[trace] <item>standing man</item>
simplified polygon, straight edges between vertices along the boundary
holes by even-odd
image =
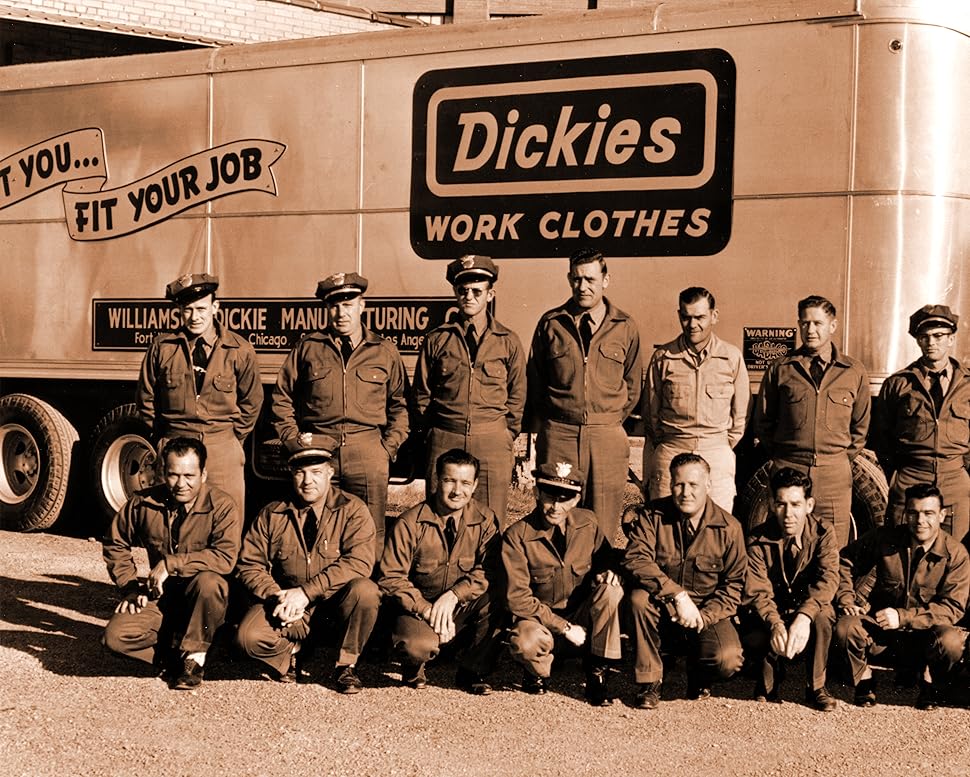
[[[239,553],[243,522],[241,510],[227,493],[207,485],[207,459],[205,446],[196,439],[178,437],[167,440],[162,450],[164,482],[133,495],[114,517],[102,545],[109,576],[125,594],[106,626],[103,642],[109,650],[163,667],[173,689],[186,690],[198,687],[202,683],[207,652],[217,629],[224,623],[229,589],[227,578],[234,567]],[[140,583],[132,548],[137,545],[146,548],[150,570],[145,584]]]
[[[639,709],[654,709],[659,705],[663,671],[661,643],[687,650],[688,699],[708,699],[712,681],[731,677],[742,667],[742,647],[732,620],[741,601],[747,566],[743,533],[739,522],[709,498],[710,472],[706,460],[694,453],[680,453],[670,463],[672,495],[640,510],[639,518],[633,523],[623,564],[633,586],[630,597],[635,639],[635,680],[638,685],[635,703]]]
[[[613,702],[607,685],[611,667],[621,659],[621,631],[618,609],[624,593],[620,579],[612,567],[613,552],[590,511],[578,508],[585,475],[568,462],[546,463],[534,471],[536,509],[506,530],[502,545],[502,560],[507,579],[507,603],[514,620],[508,640],[512,657],[524,667],[523,692],[544,695],[551,672],[556,642],[583,649],[586,674],[586,699],[595,706],[607,706]]]
[[[744,598],[751,614],[744,637],[745,650],[761,664],[761,674],[755,692],[756,700],[780,702],[780,688],[786,673],[786,663],[804,653],[806,677],[805,697],[808,704],[820,711],[832,711],[838,706],[826,687],[827,665],[835,617],[832,601],[839,586],[839,547],[831,524],[819,521],[813,514],[812,482],[808,476],[791,468],[782,468],[771,478],[772,514],[766,522],[752,531],[747,543],[748,565]]]
[[[251,344],[223,326],[215,319],[220,306],[214,295],[220,282],[217,277],[206,274],[183,275],[166,287],[166,296],[178,307],[181,325],[177,331],[160,333],[149,348],[143,360],[136,392],[136,402],[140,416],[152,427],[159,451],[168,438],[179,436],[195,437],[203,441],[208,452],[208,475],[210,484],[225,491],[235,500],[241,511],[245,509],[244,454],[243,443],[254,427],[263,401],[263,392],[254,350]]]
[[[465,450],[453,449],[442,453],[436,460],[437,489],[432,498],[403,512],[395,522],[388,536],[381,562],[380,591],[396,605],[396,617],[392,631],[392,645],[402,659],[402,682],[418,690],[426,686],[425,663],[437,656],[442,645],[449,643],[462,631],[468,631],[472,640],[462,656],[456,679],[457,685],[475,695],[487,695],[492,689],[484,678],[491,671],[494,658],[490,629],[493,603],[489,588],[494,579],[500,536],[496,513],[473,498],[477,486],[479,461]]]
[[[319,616],[331,616],[342,630],[341,643],[333,678],[340,693],[353,694],[363,689],[354,667],[376,621],[380,598],[377,586],[369,577],[374,566],[374,524],[364,502],[331,486],[334,470],[330,462],[337,442],[327,436],[304,433],[286,442],[295,495],[290,502],[273,502],[263,508],[246,534],[237,571],[238,578],[259,602],[251,607],[240,623],[237,639],[244,652],[274,668],[281,682],[296,682],[302,661],[297,658],[305,642],[320,625]]]
[[[910,317],[909,334],[915,338],[922,354],[918,360],[888,378],[883,384],[874,415],[874,444],[882,466],[893,483],[887,515],[892,523],[898,523],[901,516],[905,489],[919,482],[936,483],[952,516],[952,536],[961,541],[970,530],[970,476],[966,470],[970,465],[970,372],[952,356],[959,317],[946,305],[925,305]]]
[[[889,661],[922,677],[917,705],[921,709],[935,709],[955,667],[962,658],[966,633],[954,626],[964,615],[970,593],[970,558],[962,545],[941,529],[943,500],[938,487],[923,483],[908,487],[905,493],[905,525],[877,527],[843,549],[841,556],[840,583],[837,601],[842,614],[835,628],[835,644],[848,661],[855,687],[855,704],[866,708],[876,705],[876,685],[867,658],[872,654],[881,653],[880,662]],[[854,583],[874,570],[868,601],[858,601]]]
[[[328,327],[325,332],[310,333],[303,337],[282,364],[272,396],[272,417],[275,430],[284,444],[304,432],[325,433],[337,439],[339,444],[329,465],[342,489],[362,499],[370,511],[376,527],[377,553],[383,546],[389,465],[409,432],[405,391],[406,377],[401,357],[394,345],[364,327],[361,318],[365,305],[363,296],[369,281],[356,273],[337,273],[319,282],[316,294],[326,305]]]
[[[719,316],[713,294],[702,287],[690,287],[680,292],[678,312],[682,335],[656,350],[648,367],[642,400],[642,411],[648,444],[644,446],[644,492],[651,501],[670,494],[669,463],[677,453],[691,452],[701,454],[711,466],[712,500],[731,513],[736,493],[734,448],[743,436],[750,392],[748,375],[740,349],[719,339],[713,331]]]
[[[569,461],[588,474],[581,504],[595,514],[605,538],[612,544],[620,524],[623,493],[629,464],[629,442],[622,424],[638,404],[642,379],[638,328],[632,319],[603,296],[611,281],[604,256],[599,251],[584,248],[571,256],[568,276],[573,298],[541,316],[533,337],[528,366],[528,392],[527,415],[537,423],[536,461]]]
[[[449,321],[427,335],[422,345],[414,376],[413,394],[418,428],[427,432],[427,494],[432,494],[436,463],[442,452],[456,448],[468,451],[481,462],[475,499],[495,511],[502,523],[506,519],[508,492],[514,460],[513,443],[520,431],[526,394],[525,353],[516,334],[491,317],[487,308],[496,295],[493,286],[498,277],[498,269],[488,256],[469,255],[450,263],[446,275],[454,290],[459,310],[458,320]]]
[[[802,346],[771,364],[764,375],[755,407],[755,433],[770,454],[773,472],[787,465],[808,474],[814,483],[815,516],[834,522],[840,548],[849,541],[852,488],[851,461],[865,445],[870,419],[869,378],[862,363],[838,351],[831,339],[838,326],[835,306],[824,297],[812,295],[798,302],[798,325]]]

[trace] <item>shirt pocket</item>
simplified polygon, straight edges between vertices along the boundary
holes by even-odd
[[[825,426],[829,431],[836,432],[848,433],[851,420],[852,411],[855,397],[854,393],[847,389],[832,388],[828,393],[825,408]]]
[[[454,354],[445,352],[439,360],[436,369],[436,381],[431,393],[434,399],[445,402],[452,402],[459,398],[461,386],[461,379],[462,361],[460,357]]]
[[[919,442],[927,439],[932,435],[933,429],[932,413],[927,402],[915,395],[910,395],[901,405],[897,420],[898,436],[902,442]]]
[[[544,603],[554,603],[559,599],[556,595],[556,580],[559,570],[555,567],[538,567],[530,570],[531,586],[534,596]]]
[[[779,441],[790,442],[795,432],[799,431],[805,427],[808,421],[809,407],[812,400],[808,389],[795,379],[780,384],[779,391],[778,424],[774,439]]]
[[[951,403],[951,418],[946,419],[944,426],[946,435],[950,442],[960,446],[966,446],[970,441],[970,398],[960,398]]]
[[[624,369],[626,350],[621,342],[613,340],[600,343],[597,348],[600,358],[598,362],[597,378],[601,385],[612,390],[619,391],[624,385]]]
[[[698,556],[693,559],[693,583],[692,587],[695,593],[702,597],[707,596],[714,592],[725,568],[723,559],[715,556]]]
[[[220,373],[212,377],[212,384],[215,389],[221,392],[230,393],[234,393],[236,389],[235,375]]]
[[[357,404],[368,415],[373,414],[375,418],[379,415],[379,422],[383,424],[384,412],[386,401],[386,386],[389,376],[386,367],[375,365],[357,367],[355,372],[357,396]]]
[[[182,370],[167,367],[160,372],[158,383],[160,390],[158,399],[161,409],[176,413],[185,412],[186,403],[187,377]],[[194,395],[194,384],[191,389]]]
[[[315,417],[329,418],[338,411],[335,406],[335,388],[342,383],[341,373],[329,370],[321,365],[313,365],[307,376],[307,397],[308,415]]]
[[[703,401],[697,411],[702,423],[708,426],[717,427],[729,426],[730,422],[732,401],[734,394],[734,385],[716,384],[708,384],[704,386]]]
[[[682,417],[689,417],[692,415],[691,400],[692,392],[691,387],[688,383],[678,382],[673,379],[668,379],[663,380],[662,389],[662,393],[665,401],[665,405],[676,415]]]
[[[499,358],[492,358],[481,364],[481,389],[482,401],[485,406],[505,409],[507,398],[507,370],[505,362]]]

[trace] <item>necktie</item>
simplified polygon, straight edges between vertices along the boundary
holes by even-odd
[[[465,339],[468,349],[471,363],[474,364],[477,358],[478,344],[477,334],[474,326],[469,325],[465,334]]]
[[[565,558],[567,545],[566,540],[565,529],[555,528],[553,531],[552,538],[553,544],[557,551],[561,559]]]
[[[799,551],[793,540],[787,544],[784,555],[785,571],[787,579],[791,581],[794,576],[797,569],[797,562]]]
[[[172,509],[170,519],[170,538],[173,551],[177,551],[180,539],[180,532],[186,516],[185,506],[179,502],[176,507]]]
[[[302,531],[306,548],[309,550],[314,547],[318,534],[317,518],[312,508],[307,510],[304,518],[303,529]]]
[[[944,395],[942,383],[943,371],[935,372],[929,372],[930,384],[930,395],[933,401],[936,412],[939,415],[943,403]]]
[[[196,338],[192,352],[192,359],[197,397],[200,395],[206,372],[206,368],[208,363],[208,357],[205,350],[203,337]]]
[[[810,373],[813,381],[818,388],[820,386],[825,370],[825,366],[820,356],[814,356],[810,365]]]
[[[581,316],[579,330],[582,342],[584,354],[588,354],[593,333],[592,324],[592,318],[589,313],[585,313]]]
[[[350,337],[342,336],[340,339],[340,351],[345,365],[348,363],[354,350]]]
[[[683,522],[683,533],[685,545],[685,549],[691,545],[696,535],[697,531],[689,519],[688,519]]]
[[[920,561],[925,555],[925,550],[922,546],[918,546],[912,551],[911,562],[911,575],[914,573]]]
[[[456,518],[454,516],[450,516],[446,521],[446,525],[444,530],[444,534],[449,554],[454,548],[457,536]]]

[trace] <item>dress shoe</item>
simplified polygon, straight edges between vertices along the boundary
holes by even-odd
[[[289,684],[296,683],[298,678],[297,665],[297,654],[291,653],[287,670],[283,673],[279,675],[278,680],[280,683]]]
[[[827,712],[834,711],[837,707],[837,702],[835,698],[831,696],[827,688],[824,686],[817,689],[806,688],[805,697],[806,704],[819,711]]]
[[[919,687],[919,694],[916,703],[916,708],[925,711],[931,711],[939,708],[942,703],[941,695],[936,686],[930,683],[920,682]]]
[[[455,684],[461,689],[473,695],[489,695],[492,691],[491,685],[486,681],[484,677],[466,668],[459,668],[456,673]]]
[[[343,666],[337,666],[335,670],[335,680],[337,689],[340,693],[349,695],[358,693],[364,688],[361,681],[356,673],[354,665],[345,665]]]
[[[526,671],[523,675],[522,683],[521,687],[524,692],[535,695],[542,695],[546,693],[547,689],[547,680],[543,678]]]
[[[204,668],[193,659],[185,657],[182,670],[171,686],[173,690],[191,690],[200,686],[203,680]]]
[[[876,705],[877,701],[875,686],[875,680],[871,679],[862,680],[856,685],[854,696],[854,703],[858,706],[866,708],[872,707]]]
[[[601,707],[612,705],[613,697],[609,694],[608,684],[610,668],[606,662],[589,659],[586,663],[586,674],[585,697],[590,704]]]
[[[638,684],[635,699],[635,708],[649,710],[656,709],[660,704],[661,683],[658,682],[654,683]]]
[[[403,663],[401,668],[402,678],[402,683],[408,687],[417,690],[421,690],[427,688],[427,681],[424,663],[417,664]]]

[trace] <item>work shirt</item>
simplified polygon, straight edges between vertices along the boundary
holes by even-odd
[[[136,391],[136,403],[140,417],[151,426],[157,439],[185,434],[195,436],[231,429],[240,442],[244,440],[254,428],[263,400],[263,391],[254,349],[249,342],[215,322],[216,337],[212,345],[201,390],[197,396],[195,377],[190,345],[184,330],[160,333],[148,349],[142,363]]]
[[[800,547],[790,567],[784,555],[792,553],[787,543],[797,544],[783,533],[773,517],[752,531],[747,542],[748,565],[743,601],[770,627],[790,621],[796,614],[802,614],[813,621],[822,608],[831,604],[839,586],[839,545],[832,525],[808,515],[800,540]]]
[[[874,410],[873,427],[873,445],[881,462],[889,474],[900,468],[914,468],[932,475],[939,471],[970,467],[970,371],[952,358],[949,365],[950,380],[939,414],[935,409],[924,368],[918,360],[885,380]]]
[[[765,373],[755,405],[754,426],[756,435],[774,458],[810,466],[816,465],[820,456],[847,455],[852,460],[865,445],[870,419],[870,400],[868,375],[862,363],[839,352],[832,343],[831,360],[817,388],[809,370],[812,354],[803,347],[771,364]]]
[[[539,507],[506,530],[502,541],[501,558],[507,581],[507,606],[514,618],[536,620],[555,634],[563,634],[569,622],[557,612],[571,612],[591,594],[594,577],[611,567],[612,550],[598,527],[595,515],[586,509],[574,508],[566,519],[565,553],[560,555],[553,538],[555,529],[547,525]]]
[[[855,583],[875,569],[875,580],[868,580],[872,587],[868,594],[869,612],[873,615],[881,609],[892,608],[898,611],[901,628],[928,629],[934,626],[953,626],[964,614],[970,594],[970,559],[965,548],[943,530],[931,546],[914,565],[912,556],[917,549],[908,526],[876,527],[842,550],[840,562],[840,583],[837,600],[840,607],[845,608],[856,603]]]
[[[392,343],[364,328],[363,339],[345,365],[340,349],[340,340],[327,331],[306,334],[291,351],[281,366],[272,396],[271,414],[274,428],[281,440],[285,441],[303,432],[325,432],[337,437],[366,429],[380,429],[384,446],[392,460],[408,434],[408,416],[405,395],[406,376],[400,354]]]
[[[423,613],[446,591],[452,591],[461,603],[473,601],[486,592],[493,577],[499,539],[498,520],[494,512],[473,500],[463,508],[453,548],[449,550],[445,536],[446,517],[438,515],[430,503],[422,502],[401,514],[388,534],[380,564],[382,575],[379,583],[382,593],[395,599],[405,611],[419,615]]]
[[[575,425],[613,425],[622,423],[638,404],[642,382],[639,333],[636,325],[630,316],[606,300],[606,311],[602,323],[592,336],[588,354],[584,354],[581,338],[574,317],[578,310],[570,301],[542,315],[534,332],[527,368],[528,382],[527,414],[532,419],[557,421]]]
[[[690,347],[682,334],[673,341],[661,346],[655,351],[648,367],[642,400],[642,413],[647,434],[655,446],[668,441],[683,442],[692,448],[706,441],[723,441],[733,448],[743,436],[750,392],[749,378],[740,350],[712,335],[703,353],[697,354]]]
[[[280,590],[301,587],[311,602],[328,598],[352,580],[369,577],[375,562],[375,525],[367,506],[359,499],[331,485],[318,521],[318,531],[313,547],[306,548],[300,518],[302,506],[291,501],[274,501],[261,510],[244,538],[236,576],[256,598],[265,600]]]
[[[170,576],[188,578],[206,570],[226,576],[234,569],[240,549],[243,517],[234,500],[223,491],[203,484],[190,511],[186,513],[178,532],[177,545],[172,538],[172,521],[177,507],[166,484],[160,484],[134,494],[113,517],[103,541],[103,555],[109,575],[116,584],[127,592],[138,591],[139,585],[136,564],[131,550],[135,545],[145,546],[149,565],[153,567],[163,560]]]
[[[675,506],[672,497],[665,497],[639,509],[639,515],[631,530],[622,566],[635,584],[661,601],[670,602],[680,591],[686,591],[698,608],[706,626],[734,616],[741,602],[747,567],[744,535],[738,521],[708,498],[704,511],[698,523],[693,541],[688,542],[683,525],[685,520]]]
[[[479,336],[476,359],[472,362],[465,336],[464,323],[457,321],[446,323],[429,333],[422,344],[414,375],[413,392],[416,419],[421,429],[438,428],[460,434],[472,433],[477,428],[503,420],[513,437],[520,433],[526,396],[525,354],[518,335],[489,316],[486,328]]]

